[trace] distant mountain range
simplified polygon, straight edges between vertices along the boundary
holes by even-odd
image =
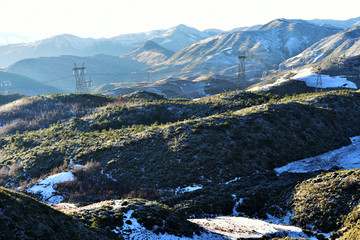
[[[136,81],[146,81],[146,64],[133,60],[129,57],[125,56],[116,56],[99,54],[91,57],[68,56],[52,57],[44,57],[22,60],[12,65],[6,69],[6,73],[13,73],[29,77],[37,80],[41,82],[45,82],[49,85],[59,89],[63,92],[72,92],[75,88],[75,82],[72,70],[74,66],[74,63],[81,64],[85,62],[85,66],[87,70],[86,74],[87,78],[91,78],[95,85],[100,85],[105,83],[118,82],[132,82],[132,72],[137,70]]]
[[[247,78],[257,78],[263,74],[263,71],[277,69],[278,64],[299,53],[316,42],[339,31],[337,28],[320,27],[301,20],[297,20],[277,19],[266,24],[256,30],[245,31],[225,34],[220,34],[195,43],[181,50],[174,55],[165,63],[158,68],[163,69],[165,65],[168,69],[175,69],[183,74],[196,72],[198,74],[207,74],[212,68],[216,72],[226,75],[237,75],[238,59],[239,51],[245,53],[246,59]]]
[[[64,55],[89,56],[97,54],[122,55],[127,53],[150,40],[172,51],[177,51],[188,45],[198,41],[212,36],[222,31],[218,30],[209,30],[202,32],[193,28],[182,25],[177,26],[166,30],[156,30],[144,33],[129,34],[125,34],[106,39],[106,38],[95,39],[89,38],[81,38],[73,35],[67,34],[60,35],[45,39],[33,42],[0,46],[0,67],[6,67],[22,59],[42,57],[51,57]]]
[[[238,59],[239,51],[246,55],[245,73],[248,86],[261,81],[262,77],[270,72],[280,69],[297,67],[325,59],[331,59],[335,57],[352,57],[358,55],[357,31],[360,18],[345,21],[321,20],[300,20],[276,19],[264,25],[235,29],[227,33],[217,29],[211,29],[200,31],[184,25],[180,25],[166,30],[156,30],[144,33],[127,34],[105,39],[80,38],[72,35],[61,35],[31,43],[0,46],[0,64],[5,72],[22,75],[40,82],[44,82],[62,92],[73,92],[75,83],[72,74],[72,70],[74,63],[80,64],[84,63],[87,68],[87,77],[91,79],[98,90],[103,89],[110,90],[117,87],[128,87],[143,81],[142,86],[161,80],[172,84],[176,83],[170,79],[185,80],[214,75],[223,76],[235,86],[238,70]],[[193,95],[181,91],[184,96]],[[221,90],[218,84],[215,88]],[[348,26],[353,28],[342,29]]]
[[[320,19],[308,20],[308,22],[322,26],[324,26],[324,25],[337,27],[345,29],[348,28],[355,26],[360,26],[360,17],[356,18],[352,18],[347,20],[340,20],[324,19]]]

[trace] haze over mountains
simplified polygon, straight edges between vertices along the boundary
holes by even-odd
[[[0,46],[0,66],[4,68],[4,72],[18,74],[49,85],[56,88],[61,92],[74,92],[74,79],[72,75],[72,68],[75,63],[80,64],[84,63],[87,68],[87,77],[91,79],[98,92],[118,87],[126,87],[140,82],[149,83],[170,78],[188,78],[196,79],[200,76],[215,74],[233,79],[234,87],[238,71],[238,55],[240,51],[246,53],[246,70],[247,86],[260,82],[263,77],[281,68],[296,67],[323,59],[327,56],[331,58],[348,48],[347,52],[341,55],[348,57],[357,55],[358,47],[356,43],[356,27],[352,29],[342,29],[359,25],[360,17],[344,21],[332,20],[313,20],[309,21],[299,20],[277,19],[260,26],[238,28],[228,32],[215,29],[200,31],[184,25],[180,25],[166,30],[156,30],[144,33],[126,34],[110,38],[93,39],[89,38],[82,38],[67,34],[57,36],[29,43],[6,45]],[[334,54],[329,53],[330,49],[336,50]],[[342,50],[338,49],[340,43]]]

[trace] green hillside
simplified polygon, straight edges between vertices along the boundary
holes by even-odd
[[[281,97],[277,95],[257,93],[231,92],[196,100],[176,99],[167,99],[155,94],[143,92],[116,98],[87,94],[54,95],[25,98],[3,106],[14,110],[2,113],[5,119],[16,117],[26,120],[24,109],[54,109],[52,122],[35,124],[34,129],[0,136],[1,154],[0,184],[25,189],[46,176],[71,169],[71,164],[80,164],[86,167],[72,169],[76,181],[57,185],[56,189],[68,201],[85,204],[116,198],[140,197],[150,199],[169,207],[173,213],[183,216],[211,216],[221,214],[229,215],[235,212],[267,219],[266,213],[281,217],[294,208],[295,212],[294,221],[307,228],[312,225],[323,231],[340,229],[348,215],[356,205],[358,200],[351,189],[338,188],[334,179],[344,173],[331,173],[315,177],[320,173],[276,175],[273,169],[294,161],[321,154],[350,144],[349,137],[360,135],[360,107],[360,93],[356,91],[333,91]],[[324,191],[330,200],[319,201],[313,192]],[[181,193],[181,187],[200,186],[196,192]],[[301,193],[300,188],[311,192],[311,198],[298,196],[294,192]],[[325,184],[334,194],[315,184],[327,180],[332,184]],[[70,117],[67,112],[78,108],[77,115]],[[87,219],[84,223],[91,227],[94,221],[83,216]],[[314,205],[322,203],[326,204],[314,209]],[[62,107],[57,107],[59,103],[67,103]],[[314,204],[307,204],[313,198]],[[355,176],[356,170],[349,175]]]
[[[23,194],[0,187],[0,239],[7,239],[11,240],[20,239],[88,239],[109,239],[99,230],[98,232],[86,226],[80,222],[75,220],[71,217]]]

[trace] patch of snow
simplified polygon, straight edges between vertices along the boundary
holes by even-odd
[[[137,219],[132,217],[133,210],[129,210],[128,212],[124,214],[123,223],[123,227],[117,227],[111,231],[115,233],[121,235],[124,239],[139,240],[147,239],[148,240],[192,240],[190,239],[199,240],[211,239],[218,240],[227,239],[214,233],[207,232],[203,232],[200,236],[194,234],[194,236],[190,238],[188,237],[179,237],[167,233],[163,234],[156,234],[152,231],[148,230],[142,226],[138,223]]]
[[[237,177],[227,182],[224,183],[227,185],[230,183],[237,181],[241,179],[241,177]]]
[[[279,175],[284,172],[301,173],[311,172],[321,170],[328,170],[334,167],[338,167],[340,170],[360,168],[360,136],[350,138],[352,144],[323,154],[318,156],[308,158],[290,163],[282,167],[273,169]]]
[[[68,172],[64,172],[53,175],[52,175],[37,183],[27,190],[27,192],[36,194],[40,194],[42,197],[42,201],[49,204],[58,203],[64,200],[63,196],[57,195],[57,191],[54,188],[55,185],[62,182],[70,181],[74,181],[74,175],[69,170]]]
[[[341,87],[348,88],[357,89],[357,88],[356,84],[350,81],[343,77],[337,76],[332,77],[328,75],[322,75],[321,73],[322,84],[322,88],[334,88]],[[312,70],[314,70],[311,68],[305,68],[301,70],[294,76],[291,78],[293,79],[305,82],[307,86],[312,87],[316,87],[317,77],[318,79],[318,74],[314,74]]]
[[[269,214],[266,214],[268,218],[264,221],[277,224],[282,224],[289,225],[291,224],[291,220],[294,216],[294,214],[290,212],[287,212],[286,215],[280,218],[273,216]]]
[[[267,236],[275,237],[280,237],[287,236],[295,238],[305,238],[309,239],[309,237],[303,232],[301,228],[292,226],[281,225],[270,223],[264,221],[242,217],[217,217],[213,219],[190,219],[189,221],[193,222],[199,225],[212,232],[216,233],[221,234],[231,239],[254,238],[263,238]]]
[[[202,40],[194,43],[194,45],[205,44],[212,41],[221,39],[222,38],[224,37],[221,35],[217,35],[209,38],[207,38]]]
[[[112,174],[106,173],[105,172],[105,176],[110,179],[116,182],[117,182],[117,179],[114,178],[110,175]]]
[[[203,186],[194,184],[194,185],[183,188],[178,187],[175,191],[175,195],[187,192],[192,192],[197,190],[202,189]]]
[[[73,167],[76,168],[85,168],[85,165],[78,164],[74,164]]]

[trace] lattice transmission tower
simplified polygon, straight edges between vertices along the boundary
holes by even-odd
[[[86,80],[85,76],[86,70],[86,69],[83,62],[83,65],[81,66],[77,66],[75,62],[74,64],[73,73],[75,77],[76,82],[75,93],[88,93],[91,91],[92,85],[92,81],[90,80]]]
[[[11,86],[11,82],[9,81],[1,81],[1,89],[4,94],[8,94],[9,92],[9,87]]]
[[[317,79],[316,81],[315,92],[321,92],[323,88],[322,83],[321,70],[322,69],[318,68],[317,73]]]
[[[245,52],[239,50],[239,54],[238,59],[239,60],[238,67],[238,72],[237,85],[237,89],[240,90],[245,88],[246,86],[246,82],[245,84],[246,79],[245,72],[245,65],[246,57]]]

